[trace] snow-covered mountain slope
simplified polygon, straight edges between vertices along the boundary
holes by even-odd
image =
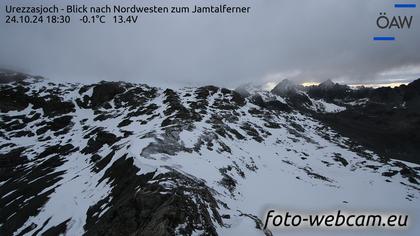
[[[289,210],[312,211],[348,210],[359,212],[380,211],[405,213],[416,219],[420,213],[419,165],[392,159],[388,156],[380,156],[340,135],[304,111],[295,108],[285,99],[267,92],[244,98],[234,91],[212,86],[174,90],[120,82],[104,82],[89,85],[51,82],[37,78],[28,78],[24,80],[0,84],[1,99],[0,104],[0,235],[56,235],[63,233],[70,235],[201,235],[262,235],[271,233],[256,229],[254,217],[262,219],[269,208]],[[420,226],[413,222],[409,229],[398,233],[404,235],[419,235]],[[347,231],[319,231],[319,235],[351,234]],[[371,234],[391,235],[396,232],[378,231]],[[308,231],[290,231],[286,233],[307,235]],[[272,231],[274,235],[282,235],[283,231]]]

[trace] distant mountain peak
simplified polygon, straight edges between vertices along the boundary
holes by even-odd
[[[297,85],[292,81],[288,79],[284,79],[274,87],[271,91],[273,93],[279,95],[284,95],[289,93],[293,93],[296,92],[297,88]]]
[[[329,79],[325,81],[320,84],[319,83],[319,87],[328,89],[333,87],[337,84],[335,83],[330,79]]]

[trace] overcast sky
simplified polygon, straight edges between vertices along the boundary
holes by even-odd
[[[419,9],[393,9],[393,3],[398,1],[378,0],[215,0],[199,0],[191,1],[181,0],[161,1],[157,0],[93,1],[54,1],[10,0],[1,0],[0,41],[0,67],[6,67],[44,76],[57,81],[78,81],[123,80],[166,86],[189,86],[211,84],[228,87],[234,87],[246,82],[260,83],[280,80],[286,78],[292,79],[298,83],[323,81],[327,79],[349,83],[381,83],[388,81],[411,81],[420,77],[420,18]],[[66,25],[5,25],[4,20],[5,4],[11,2],[17,5],[57,3],[61,5],[86,2],[91,5],[99,2],[146,5],[154,4],[163,6],[178,5],[203,5],[223,3],[231,5],[251,6],[251,13],[243,15],[141,15],[139,23],[131,25],[82,25],[73,17],[74,24]],[[411,29],[381,31],[376,26],[376,19],[383,10],[389,15],[414,16]],[[393,42],[373,42],[372,36],[394,36],[398,39]],[[418,0],[403,1],[418,4]]]

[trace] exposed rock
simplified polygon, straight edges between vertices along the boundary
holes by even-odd
[[[229,89],[210,86],[196,88],[162,89],[145,85],[120,82],[103,82],[88,85],[65,83],[55,83],[29,77],[0,84],[0,235],[26,234],[31,235],[189,235],[194,234],[213,235],[230,230],[241,217],[249,217],[254,222],[241,224],[241,227],[257,227],[269,236],[271,231],[261,229],[261,215],[242,203],[253,201],[255,209],[263,207],[258,194],[272,193],[271,184],[278,180],[306,186],[322,186],[318,188],[308,188],[308,192],[333,195],[331,202],[342,202],[340,191],[355,191],[359,185],[376,190],[364,195],[371,201],[388,197],[376,194],[384,190],[374,184],[383,180],[395,190],[395,206],[415,206],[417,204],[405,205],[406,201],[418,201],[419,167],[411,163],[395,161],[395,157],[417,163],[419,136],[418,81],[392,89],[373,89],[351,90],[329,82],[321,86],[328,92],[318,94],[324,104],[345,106],[347,110],[336,113],[322,113],[312,107],[321,102],[308,91],[285,80],[276,87],[282,92],[277,95],[260,89],[248,90],[250,96]],[[275,196],[284,196],[281,187]],[[236,214],[240,209],[247,209],[247,213]],[[369,183],[363,173],[369,173]],[[355,202],[351,195],[347,201]],[[291,201],[280,197],[281,201]]]

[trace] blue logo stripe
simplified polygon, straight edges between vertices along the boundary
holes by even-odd
[[[373,40],[376,41],[394,41],[395,39],[395,37],[374,37]]]
[[[394,7],[397,8],[416,8],[416,4],[394,4]]]

